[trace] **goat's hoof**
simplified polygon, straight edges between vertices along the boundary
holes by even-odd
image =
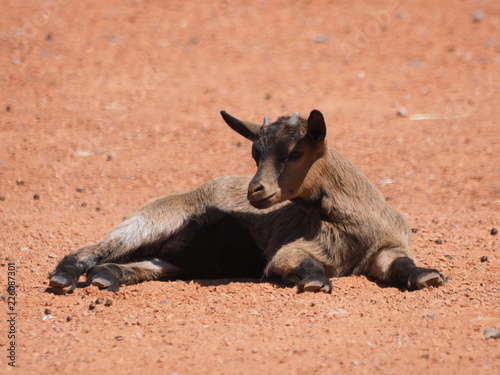
[[[105,265],[93,267],[87,274],[87,285],[91,285],[96,286],[101,290],[111,291],[116,292],[119,290],[120,284],[118,277],[114,274],[112,268]]]
[[[444,277],[436,270],[432,269],[418,268],[418,274],[413,276],[410,280],[409,285],[410,289],[420,290],[431,287],[437,287],[442,286],[445,282]]]
[[[319,278],[310,278],[312,279],[307,279],[303,281],[299,287],[299,291],[300,290],[304,292],[318,292],[331,293],[332,289],[332,286],[331,281],[325,278],[324,280]]]
[[[100,289],[105,289],[111,286],[111,282],[108,280],[102,277],[97,277],[93,279],[92,278],[91,285],[96,286]]]
[[[428,274],[424,275],[421,276],[417,279],[416,284],[417,289],[422,289],[432,287],[438,287],[443,285],[444,281],[441,275],[437,272],[433,272]]]
[[[118,283],[115,283],[102,277],[97,277],[93,279],[92,278],[91,285],[96,286],[101,290],[103,290],[115,292],[119,291],[119,287]]]
[[[111,280],[107,278],[104,276],[96,276],[92,278],[91,277],[90,283],[91,285],[96,286],[101,290],[103,290],[115,292],[119,291],[120,284],[119,286],[118,280]]]
[[[76,287],[76,283],[74,282],[68,277],[61,274],[57,275],[58,274],[51,276],[49,285],[52,290],[54,294],[63,295],[69,293],[71,293]]]

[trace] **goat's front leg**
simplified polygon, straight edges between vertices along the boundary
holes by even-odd
[[[331,293],[332,289],[331,281],[326,277],[323,263],[311,256],[311,244],[301,240],[286,245],[279,250],[272,258],[269,262],[265,271],[266,275],[272,272],[277,274],[293,282],[297,285],[299,292],[320,292]]]
[[[50,276],[50,286],[55,294],[63,294],[73,291],[77,284],[79,277],[95,266],[107,262],[120,261],[139,248],[160,242],[175,234],[185,226],[193,215],[198,214],[203,208],[199,198],[200,194],[197,190],[187,193],[155,199],[147,204],[138,212],[118,225],[109,235],[100,242],[82,247],[65,257],[58,265],[55,270]]]

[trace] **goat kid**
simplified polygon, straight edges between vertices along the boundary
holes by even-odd
[[[222,111],[222,117],[231,128],[253,142],[252,155],[258,165],[254,178],[243,176],[224,176],[210,181],[195,190],[152,200],[135,214],[120,224],[100,242],[84,246],[65,257],[51,274],[50,285],[54,293],[63,294],[73,291],[81,275],[86,274],[86,284],[116,292],[122,284],[133,284],[148,280],[167,280],[187,278],[255,277],[276,274],[295,283],[300,291],[332,292],[331,277],[365,274],[384,282],[412,290],[443,285],[444,279],[438,270],[417,267],[412,259],[409,227],[402,215],[389,205],[381,194],[365,176],[326,141],[326,126],[322,113],[314,109],[307,120],[296,114],[270,123],[266,117],[262,126],[239,120]]]

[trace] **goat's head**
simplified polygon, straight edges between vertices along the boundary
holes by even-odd
[[[257,164],[258,170],[248,186],[248,200],[255,208],[267,208],[274,204],[299,197],[304,189],[304,182],[312,165],[325,154],[326,146],[326,128],[323,116],[318,110],[313,110],[307,120],[300,117],[298,113],[288,117],[280,117],[276,122],[272,123],[265,117],[263,126],[239,120],[222,111],[222,116],[226,122],[232,129],[253,142],[252,155]]]

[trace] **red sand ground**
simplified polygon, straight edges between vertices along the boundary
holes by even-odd
[[[14,263],[17,298],[15,307],[15,367],[9,366],[9,304],[0,299],[0,372],[29,374],[122,373],[161,374],[405,374],[500,374],[500,340],[485,339],[483,332],[490,328],[500,329],[500,236],[490,235],[491,228],[500,228],[499,126],[500,108],[500,3],[496,1],[210,1],[195,2],[153,1],[6,1],[0,15],[0,281],[5,297],[9,264]],[[229,129],[218,116],[221,109],[251,122],[299,111],[306,116],[313,107],[322,110],[329,126],[329,140],[369,176],[418,231],[412,240],[419,264],[437,268],[452,279],[442,288],[411,292],[381,287],[363,277],[336,278],[332,295],[302,293],[266,282],[238,280],[151,282],[122,288],[116,295],[87,287],[64,297],[46,293],[48,274],[69,250],[101,238],[125,215],[137,210],[147,199],[193,188],[214,176],[255,172],[248,142]],[[88,307],[98,298],[114,300],[111,306]],[[396,115],[401,106],[408,112],[406,117]]]

